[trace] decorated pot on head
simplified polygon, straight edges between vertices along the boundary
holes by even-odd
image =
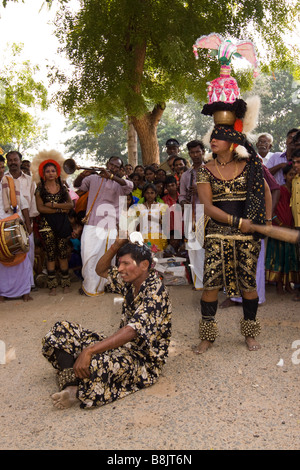
[[[196,59],[198,58],[198,49],[210,49],[210,55],[216,56],[221,65],[220,76],[208,83],[207,93],[209,102],[203,106],[202,114],[214,117],[214,125],[202,140],[207,146],[214,139],[231,142],[234,153],[234,158],[245,158],[249,159],[248,185],[246,201],[245,217],[250,219],[259,224],[265,224],[264,198],[260,198],[258,205],[253,182],[261,189],[260,194],[264,195],[264,182],[262,165],[251,142],[252,138],[251,133],[257,124],[260,106],[260,97],[252,96],[245,102],[241,97],[237,82],[231,75],[230,63],[233,57],[242,57],[248,60],[255,68],[254,75],[257,76],[257,61],[254,47],[251,41],[240,41],[235,44],[230,40],[224,40],[219,34],[214,33],[198,38],[193,48]],[[213,153],[213,158],[217,157]]]
[[[244,147],[245,139],[251,140],[250,135],[251,131],[256,127],[260,105],[260,100],[258,96],[252,97],[246,102],[241,98],[240,91],[236,79],[231,76],[231,61],[233,57],[243,57],[249,61],[255,68],[254,75],[257,76],[257,60],[254,47],[251,41],[240,41],[235,44],[229,39],[225,40],[218,33],[212,33],[209,35],[198,38],[193,47],[193,49],[196,59],[198,58],[198,49],[210,49],[210,56],[216,56],[221,65],[220,76],[208,83],[207,91],[208,103],[203,106],[202,113],[205,115],[213,116],[214,122],[214,129],[210,129],[209,133],[205,136],[203,140],[206,144],[213,138],[218,138],[224,140],[228,140],[234,143],[236,152],[241,157],[249,157],[248,151]]]

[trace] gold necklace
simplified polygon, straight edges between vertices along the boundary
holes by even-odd
[[[218,172],[220,175],[223,182],[224,190],[227,194],[231,192],[231,189],[233,182],[237,175],[237,163],[235,159],[235,171],[232,179],[230,180],[226,180],[223,176],[217,164],[216,165],[216,161],[219,163],[217,159],[215,159],[215,167],[216,167]],[[229,182],[229,188],[227,185],[226,187],[226,182]]]
[[[233,161],[235,160],[233,159],[229,160],[231,161],[225,162],[220,162],[217,157],[216,160],[217,161],[219,165],[224,167],[229,164]]]
[[[48,187],[47,183],[46,185],[45,183],[45,189],[46,189],[48,193],[52,194],[56,194],[57,193],[57,189],[59,189],[59,184],[57,183],[55,183],[55,192],[53,192],[54,190],[54,186],[52,187]]]

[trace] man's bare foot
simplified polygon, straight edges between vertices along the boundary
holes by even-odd
[[[49,295],[52,296],[56,296],[56,288],[52,288],[51,290],[50,288]]]
[[[6,299],[2,296],[0,296],[0,302],[4,302],[5,300]]]
[[[79,401],[77,397],[77,393],[78,387],[76,386],[70,386],[59,392],[52,395],[53,405],[54,406],[59,409],[66,409],[71,407]]]
[[[26,302],[34,299],[28,294],[26,294],[22,296],[23,301]]]
[[[247,346],[249,351],[255,351],[261,349],[261,345],[255,340],[255,338],[250,337],[246,337],[245,340]]]
[[[68,293],[72,292],[71,291],[70,287],[67,286],[63,288],[63,292],[64,294]]]
[[[228,298],[220,304],[220,308],[224,309],[227,308],[242,305],[238,302],[236,302],[232,300],[229,298]]]
[[[196,354],[201,354],[205,353],[208,349],[212,347],[213,343],[211,341],[207,340],[202,340],[199,345],[192,348],[193,352]]]

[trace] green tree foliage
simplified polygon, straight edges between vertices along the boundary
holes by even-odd
[[[94,131],[92,132],[87,122],[83,118],[70,123],[67,128],[67,131],[75,131],[74,136],[70,137],[65,143],[66,148],[71,157],[76,159],[76,156],[84,156],[93,159],[102,164],[106,162],[108,158],[114,155],[121,156],[126,152],[126,145],[127,141],[126,136],[126,129],[123,123],[118,119],[112,119],[98,132]]]
[[[9,51],[10,62],[7,66],[2,64],[0,76],[0,145],[7,150],[13,148],[23,151],[40,140],[44,139],[44,131],[39,124],[37,119],[34,114],[34,110],[37,108],[44,110],[48,108],[47,91],[43,84],[35,80],[34,76],[39,67],[31,65],[28,60],[19,65],[16,59],[22,49],[22,45],[18,45],[14,44]]]
[[[70,60],[73,67],[71,76],[65,76],[59,70],[56,77],[66,86],[58,96],[64,112],[94,115],[108,119],[114,116],[129,116],[138,133],[144,164],[158,159],[159,150],[156,134],[158,124],[161,119],[167,103],[171,100],[184,102],[186,95],[193,95],[199,102],[206,99],[206,82],[219,75],[219,66],[216,60],[209,58],[206,50],[201,53],[197,62],[192,52],[192,46],[198,37],[214,32],[240,39],[255,39],[265,54],[264,70],[291,65],[296,54],[285,45],[281,35],[292,26],[299,7],[299,0],[287,2],[283,0],[244,0],[237,2],[225,0],[214,1],[200,0],[105,0],[81,0],[79,11],[73,12],[68,0],[59,0],[61,5],[57,21],[57,32],[62,49]]]
[[[270,1],[241,1],[237,3],[225,1],[213,2],[202,1],[158,0],[81,0],[81,7],[77,13],[72,13],[68,7],[68,1],[62,4],[58,27],[58,33],[63,46],[74,67],[74,73],[68,81],[68,88],[60,96],[64,110],[82,112],[91,109],[99,116],[108,116],[127,115],[131,117],[138,134],[145,163],[152,161],[158,157],[158,146],[156,142],[156,129],[168,100],[184,101],[187,93],[200,100],[205,100],[207,80],[216,77],[219,71],[216,61],[208,58],[205,50],[197,63],[192,53],[192,45],[199,36],[214,31],[224,35],[230,35],[243,39],[248,26],[252,22],[253,31],[260,36],[275,55],[280,50],[279,61],[286,62],[291,58],[290,52],[284,45],[279,35],[291,23],[293,11],[288,3],[282,0]],[[273,66],[271,57],[268,65]]]
[[[244,98],[257,93],[261,99],[261,107],[258,125],[254,131],[257,135],[264,132],[270,133],[274,137],[273,151],[283,151],[285,147],[286,134],[288,130],[295,127],[300,128],[300,81],[295,80],[293,75],[288,71],[277,71],[273,74],[262,74],[255,80],[251,92],[242,94]],[[162,161],[166,159],[165,146],[166,140],[172,137],[178,139],[181,145],[181,155],[188,158],[186,147],[187,142],[194,139],[202,139],[214,121],[201,113],[203,104],[196,101],[193,97],[189,96],[185,103],[169,101],[157,128],[157,136],[159,147],[160,160]],[[97,134],[92,133],[87,123],[81,120],[75,125],[70,126],[68,130],[76,130],[77,134],[65,143],[72,156],[76,158],[76,155],[94,155],[98,161],[103,163],[103,156],[118,155],[123,155],[126,162],[126,130],[122,122],[117,119],[112,119],[103,130],[99,129]],[[139,164],[142,162],[139,148]],[[96,119],[90,119],[90,123],[95,123]]]
[[[261,110],[258,125],[255,130],[256,134],[265,132],[270,133],[273,137],[273,151],[285,150],[286,133],[293,128],[300,128],[300,81],[295,80],[293,75],[288,71],[276,71],[272,74],[263,74],[258,77],[250,94],[258,94],[261,99]]]

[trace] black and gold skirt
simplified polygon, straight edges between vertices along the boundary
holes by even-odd
[[[240,296],[243,291],[249,292],[256,289],[256,274],[257,262],[261,245],[259,240],[254,240],[252,235],[247,235],[230,226],[218,224],[211,218],[207,226],[205,242],[205,251],[204,274],[203,285],[205,290],[224,289],[227,296],[232,297]]]

